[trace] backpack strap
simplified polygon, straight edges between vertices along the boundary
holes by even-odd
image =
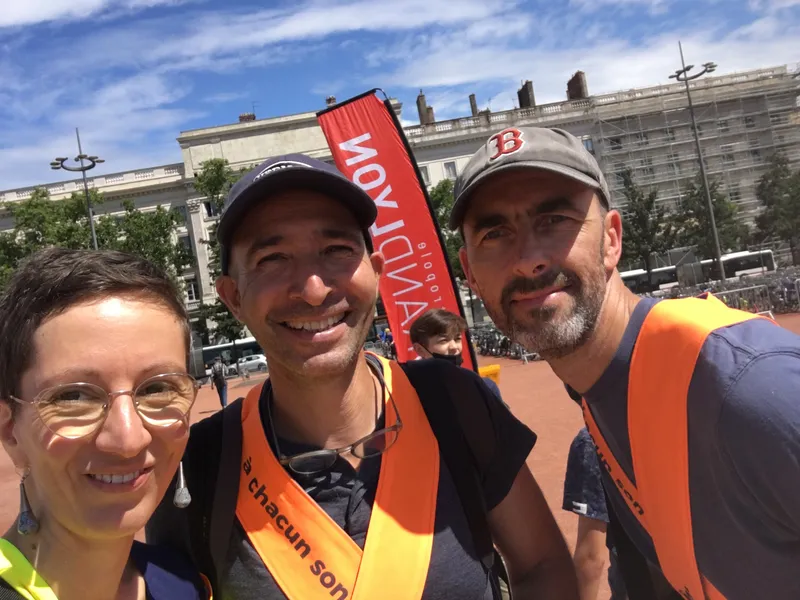
[[[242,445],[242,414],[243,398],[239,398],[222,411],[222,433],[220,458],[215,481],[208,533],[208,546],[210,550],[210,557],[218,583],[225,567],[225,560],[230,541],[238,497],[239,480]]]
[[[491,459],[491,442],[484,433],[479,435],[478,426],[484,431],[489,414],[482,399],[471,401],[466,399],[476,397],[479,392],[466,375],[466,371],[453,366],[451,372],[438,362],[422,360],[402,364],[403,369],[417,393],[435,436],[439,442],[440,451],[451,473],[469,525],[478,556],[487,571],[493,571],[495,566],[495,551],[488,523],[488,513],[481,483],[481,476]]]

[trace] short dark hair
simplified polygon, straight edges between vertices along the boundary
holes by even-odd
[[[36,252],[23,262],[14,273],[0,299],[0,399],[8,400],[10,396],[18,396],[21,376],[30,366],[33,353],[33,338],[36,331],[46,320],[61,313],[79,303],[115,296],[126,296],[151,300],[162,305],[172,313],[184,327],[187,352],[187,363],[190,344],[190,332],[187,313],[176,285],[160,268],[143,258],[115,251],[74,250],[59,248],[50,248]]]
[[[424,346],[434,337],[444,335],[450,337],[455,338],[464,332],[467,328],[467,323],[465,319],[459,315],[443,309],[431,309],[418,318],[412,325],[409,332],[412,343],[418,343]]]

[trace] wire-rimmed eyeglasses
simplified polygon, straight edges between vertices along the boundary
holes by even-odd
[[[142,381],[134,389],[109,392],[95,384],[79,382],[58,385],[43,390],[31,400],[23,400],[13,396],[9,397],[18,403],[34,405],[42,422],[53,433],[66,439],[79,439],[90,435],[99,429],[105,420],[112,402],[119,396],[130,395],[137,412],[145,424],[156,427],[168,427],[186,419],[197,396],[198,384],[193,377],[185,373],[168,373],[154,376]]]
[[[348,453],[359,459],[368,459],[377,457],[388,451],[396,442],[403,425],[399,412],[391,391],[386,386],[381,373],[370,364],[381,384],[382,398],[387,392],[397,420],[393,425],[379,429],[349,445],[334,449],[324,449],[306,452],[287,457],[281,453],[271,414],[272,394],[271,385],[268,391],[267,404],[271,431],[279,462],[296,474],[307,476],[325,472],[333,466],[340,455]]]

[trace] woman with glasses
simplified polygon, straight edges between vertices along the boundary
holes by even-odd
[[[122,253],[49,249],[35,254],[13,275],[0,302],[0,439],[20,478],[20,505],[18,518],[0,539],[0,597],[33,600],[110,599],[157,600],[207,599],[203,578],[179,555],[133,540],[155,510],[178,468],[187,441],[189,414],[197,393],[196,381],[187,373],[189,330],[185,308],[173,283],[149,262]],[[191,501],[188,490],[180,484],[172,501],[183,508]]]

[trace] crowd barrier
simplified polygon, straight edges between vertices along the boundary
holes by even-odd
[[[715,294],[716,297],[724,302],[727,306],[748,312],[752,312],[757,314],[772,313],[773,309],[769,291],[766,285],[759,285],[731,290],[722,291]]]
[[[792,268],[779,271],[734,279],[730,279],[724,283],[716,282],[694,286],[674,287],[654,295],[661,297],[686,297],[697,296],[705,292],[710,292],[719,298],[725,300],[729,306],[756,313],[773,315],[800,312],[800,268]]]

